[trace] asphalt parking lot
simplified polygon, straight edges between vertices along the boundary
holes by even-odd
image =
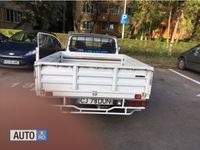
[[[85,127],[85,132],[92,133],[92,136],[88,136],[88,140],[92,137],[91,144],[101,149],[110,150],[128,150],[132,149],[137,150],[195,150],[199,149],[200,145],[200,74],[194,72],[164,69],[155,69],[154,78],[151,98],[150,103],[147,109],[143,111],[135,113],[130,116],[115,116],[93,115],[78,115],[74,117],[82,121]],[[36,105],[41,103],[40,98],[36,97],[34,91],[34,82],[33,71],[29,70],[4,69],[0,67],[0,123],[0,129],[4,130],[3,135],[7,137],[0,136],[0,147],[5,145],[8,146],[13,144],[9,143],[8,134],[8,130],[12,128],[20,128],[19,120],[13,116],[12,112],[13,108],[15,116],[22,107],[25,112],[26,111],[25,106],[17,105],[18,101],[20,102],[23,98],[23,94],[19,94],[15,93],[15,98],[9,101],[9,105],[5,98],[7,95],[11,95],[16,91],[20,91],[29,95],[29,102],[30,104],[32,99]],[[34,128],[34,126],[27,123],[20,127],[25,128]],[[49,115],[49,117],[42,118],[46,123],[45,118],[49,121],[54,121],[55,118]],[[27,116],[19,119],[24,121],[32,116],[28,114],[29,110],[27,108]],[[53,147],[60,147],[61,143],[55,142]],[[78,132],[76,137],[81,137],[85,133]],[[43,104],[47,103],[48,99],[44,99]],[[56,124],[53,129],[59,128]],[[66,138],[67,134],[60,137]],[[50,132],[48,138],[52,138]],[[53,109],[50,105],[48,109]],[[45,142],[43,145],[39,144],[39,146],[44,146]],[[65,130],[64,126],[61,130]],[[53,142],[51,139],[49,142]],[[95,141],[98,144],[94,144]]]

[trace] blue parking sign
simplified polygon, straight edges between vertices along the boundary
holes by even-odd
[[[127,24],[128,22],[128,14],[122,14],[120,18],[120,24]]]

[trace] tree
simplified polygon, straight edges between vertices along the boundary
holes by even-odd
[[[191,31],[192,29],[191,39],[198,40],[200,40],[200,0],[190,1],[192,0],[188,1],[190,0],[186,1],[184,15],[186,19],[186,25],[187,29]]]
[[[65,32],[66,25],[66,14],[70,14],[70,10],[72,10],[72,9],[69,4],[72,2],[57,1],[59,2],[53,1],[30,1],[26,2],[22,1],[16,2],[19,6],[20,5],[23,10],[24,14],[22,21],[23,22],[30,22],[33,26],[34,29],[52,30],[55,31],[61,31]],[[68,16],[69,19],[67,19],[69,22],[72,22],[72,15],[73,14],[69,15]],[[63,24],[63,26],[60,26],[60,24]]]
[[[167,43],[169,43],[170,37],[171,21],[172,15],[172,7],[173,9],[172,5],[171,7],[172,1],[170,0],[168,5],[170,6],[168,6],[169,10],[168,20],[167,31]]]
[[[129,3],[128,8],[129,12],[134,20],[131,27],[130,37],[132,38],[136,38],[139,35],[145,34],[149,34],[149,38],[151,33],[153,29],[155,29],[160,25],[162,21],[166,14],[161,11],[162,7],[162,2],[152,1],[145,0],[141,0],[139,1],[133,1]]]

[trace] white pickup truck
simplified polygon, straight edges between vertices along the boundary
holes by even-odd
[[[39,60],[39,46],[41,42],[38,39],[38,46],[36,50],[36,59],[34,67],[35,69],[35,84],[36,94],[40,96],[59,97],[63,99],[61,104],[57,105],[65,112],[95,114],[108,114],[129,115],[136,111],[140,111],[146,108],[151,91],[153,74],[153,67],[147,65],[124,54],[119,54],[119,47],[116,38],[112,36],[93,34],[76,34],[69,36],[67,46],[65,51],[60,51]],[[42,35],[44,33],[39,33],[38,37]]]

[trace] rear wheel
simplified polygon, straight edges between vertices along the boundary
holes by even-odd
[[[186,69],[186,63],[184,58],[179,58],[178,60],[177,67],[182,70]]]

